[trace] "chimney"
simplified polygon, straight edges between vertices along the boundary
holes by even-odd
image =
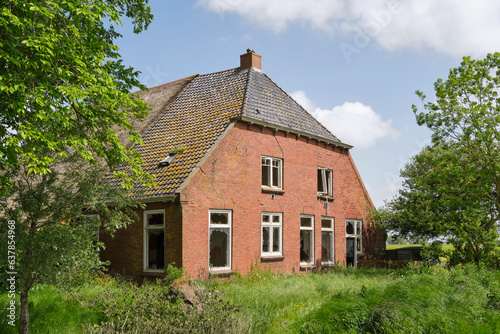
[[[240,69],[245,69],[251,67],[258,68],[256,69],[261,69],[261,63],[262,59],[261,55],[256,54],[254,50],[247,49],[247,53],[240,55]]]

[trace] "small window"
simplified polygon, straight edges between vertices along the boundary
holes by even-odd
[[[262,213],[262,256],[282,256],[282,213]]]
[[[277,158],[262,157],[261,161],[262,167],[262,186],[273,188],[282,189],[282,160]]]
[[[144,269],[147,271],[164,271],[165,240],[165,214],[164,210],[152,210],[144,212]]]
[[[314,216],[305,215],[301,215],[300,220],[300,265],[310,265],[314,264]]]
[[[334,264],[334,219],[329,217],[322,217],[321,229],[322,239],[322,264]]]
[[[209,210],[209,242],[210,248],[209,253],[210,269],[211,271],[224,270],[231,270],[231,224],[232,216],[230,210]]]
[[[353,237],[355,240],[355,245],[356,253],[358,254],[362,254],[362,221],[360,220],[347,220],[346,223],[346,237]]]
[[[332,170],[320,167],[318,167],[318,185],[317,190],[319,195],[333,196],[333,179],[332,174],[333,176]]]

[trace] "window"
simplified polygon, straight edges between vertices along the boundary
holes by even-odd
[[[318,186],[317,190],[319,195],[333,196],[333,185],[332,170],[320,167],[318,167]]]
[[[262,256],[282,256],[282,213],[262,213]]]
[[[301,265],[309,265],[314,264],[314,216],[305,215],[301,215],[300,220],[300,261]]]
[[[270,187],[273,188],[282,189],[282,160],[277,158],[262,157],[262,186]]]
[[[163,271],[164,267],[165,243],[165,214],[164,210],[152,210],[144,212],[144,270],[149,271]]]
[[[210,270],[231,270],[231,223],[232,217],[230,210],[209,210],[209,245],[210,249],[209,252]]]
[[[362,221],[360,220],[347,220],[346,223],[346,237],[350,237],[355,238],[355,249],[357,254],[362,254]]]
[[[321,224],[322,246],[322,264],[334,264],[334,219],[329,217],[322,217]]]

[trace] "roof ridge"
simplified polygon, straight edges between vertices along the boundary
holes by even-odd
[[[182,81],[199,76],[199,74],[195,74],[182,78],[169,82],[154,86],[150,87],[147,87],[147,90],[153,89],[165,86],[176,83]],[[133,92],[132,93],[146,92],[144,91],[146,90],[138,90]]]
[[[251,68],[249,68],[244,70],[247,70],[247,76],[246,81],[245,88],[242,105],[241,106],[240,115],[243,115],[245,109],[247,105],[248,98],[248,94],[250,79]]]
[[[335,138],[340,142],[343,143],[340,139],[327,128],[320,122],[310,113],[301,105],[291,96],[279,85],[263,71],[261,71],[264,76],[265,76],[274,84],[287,96],[301,109],[307,114],[320,126]]]

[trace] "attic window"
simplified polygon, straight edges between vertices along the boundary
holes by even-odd
[[[170,152],[168,156],[166,158],[159,162],[158,167],[160,167],[169,166],[174,159],[177,155],[180,152]]]

